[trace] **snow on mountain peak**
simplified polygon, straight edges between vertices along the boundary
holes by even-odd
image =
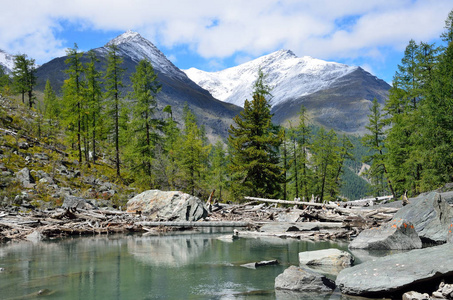
[[[0,50],[0,65],[4,66],[6,69],[6,73],[11,73],[14,67],[14,56],[7,53],[1,49]]]
[[[152,64],[155,69],[168,75],[182,79],[187,79],[187,76],[170,61],[166,57],[155,45],[148,40],[144,38],[138,33],[131,30],[129,30],[113,39],[104,46],[108,47],[112,45],[117,45],[120,51],[125,55],[129,57],[136,62],[138,62],[143,59],[148,59]]]
[[[266,76],[267,83],[272,89],[273,98],[270,100],[271,106],[307,95],[328,87],[339,78],[354,71],[358,67],[351,67],[346,65],[333,62],[329,62],[307,56],[299,58],[291,50],[280,50],[238,66],[216,72],[207,72],[192,68],[185,71],[188,77],[196,83],[209,91],[216,98],[220,100],[238,105],[243,107],[245,100],[252,98],[253,84],[257,78],[259,67]]]

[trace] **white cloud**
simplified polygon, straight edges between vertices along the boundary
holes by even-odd
[[[325,59],[365,57],[379,57],[381,47],[388,47],[402,51],[411,37],[417,40],[432,40],[442,32],[445,18],[453,7],[450,0],[398,0],[392,1],[370,0],[314,0],[310,1],[288,0],[235,0],[223,1],[201,0],[182,1],[176,0],[159,1],[137,0],[122,1],[116,0],[74,0],[70,1],[50,0],[31,1],[30,0],[3,1],[0,13],[0,47],[12,53],[27,53],[38,60],[46,60],[64,53],[63,41],[55,37],[57,33],[64,30],[61,26],[61,21],[77,24],[81,30],[93,30],[108,31],[134,29],[155,43],[170,48],[185,45],[207,59],[220,60],[239,52],[245,55],[256,56],[283,48],[291,49],[298,55],[308,55]],[[351,22],[343,27],[345,21]]]

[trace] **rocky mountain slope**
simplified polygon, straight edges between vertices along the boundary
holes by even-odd
[[[124,92],[129,91],[131,84],[130,79],[131,74],[135,71],[135,67],[141,59],[149,59],[155,69],[158,76],[158,80],[162,86],[161,92],[157,95],[158,109],[161,111],[166,105],[171,105],[173,110],[173,114],[177,120],[181,120],[182,110],[185,103],[189,104],[189,107],[198,118],[199,125],[205,125],[209,139],[213,140],[220,136],[224,138],[228,135],[227,129],[232,122],[232,118],[240,112],[241,108],[235,105],[214,99],[209,92],[199,86],[187,77],[185,73],[180,70],[169,61],[162,52],[157,49],[151,42],[145,39],[135,32],[129,31],[112,40],[103,47],[93,49],[97,53],[100,60],[98,65],[98,69],[105,70],[107,61],[108,45],[115,44],[119,47],[119,51],[124,61],[123,66],[126,70],[123,79],[123,84],[129,88],[125,88]],[[46,80],[49,79],[54,89],[58,91],[67,77],[64,71],[66,67],[65,63],[66,57],[60,57],[42,65],[37,70],[38,81],[37,86],[37,90],[44,90]]]
[[[377,98],[383,105],[390,87],[386,82],[377,78],[359,67],[353,67],[333,62],[328,62],[307,56],[299,58],[289,50],[281,50],[238,66],[217,72],[206,72],[193,68],[185,71],[190,78],[202,87],[210,91],[213,96],[220,100],[238,105],[243,106],[245,99],[251,99],[253,83],[257,77],[259,67],[267,77],[267,82],[272,89],[271,103],[274,115],[274,121],[281,124],[296,118],[302,104],[307,107],[315,122],[324,126],[351,133],[361,133],[364,129],[373,97]]]

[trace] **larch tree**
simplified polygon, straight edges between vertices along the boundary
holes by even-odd
[[[83,65],[81,60],[84,52],[79,52],[77,44],[75,44],[73,49],[67,49],[67,58],[65,62],[67,66],[66,73],[70,77],[63,83],[63,90],[64,94],[63,98],[64,102],[64,106],[65,120],[66,124],[72,133],[75,134],[78,154],[79,163],[82,163],[83,159],[82,150],[82,110],[84,98],[83,75]]]
[[[115,165],[118,178],[121,178],[120,157],[120,115],[123,101],[121,88],[123,87],[122,79],[123,81],[124,68],[122,68],[123,60],[119,53],[118,45],[113,44],[108,46],[107,69],[104,77],[105,83],[105,95],[107,107],[107,113],[109,117],[113,118],[113,126],[112,130],[114,140],[115,156]]]
[[[152,184],[152,164],[154,148],[157,141],[160,137],[158,130],[162,125],[159,119],[154,117],[157,104],[155,97],[161,89],[161,85],[157,82],[157,75],[154,71],[152,64],[149,60],[141,60],[136,67],[136,71],[132,74],[131,79],[133,91],[131,95],[133,99],[131,129],[132,134],[130,144],[130,151],[129,156],[133,162],[134,173],[150,188]]]
[[[14,56],[13,81],[13,85],[16,91],[22,95],[22,102],[25,103],[25,94],[29,95],[28,96],[28,104],[30,108],[34,105],[34,97],[33,90],[36,83],[35,64],[35,59],[28,59],[26,54]]]

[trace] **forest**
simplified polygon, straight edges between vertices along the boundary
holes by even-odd
[[[274,125],[269,103],[273,92],[266,83],[266,75],[260,69],[251,100],[246,100],[243,111],[233,119],[227,140],[218,140],[214,145],[208,141],[204,127],[198,125],[196,118],[186,103],[182,120],[174,120],[171,105],[163,109],[163,117],[156,114],[157,100],[161,85],[150,61],[140,60],[131,78],[132,86],[124,88],[122,60],[115,45],[109,46],[107,64],[102,71],[95,67],[98,60],[94,52],[80,52],[76,44],[67,52],[65,81],[59,93],[48,81],[41,99],[37,99],[34,87],[36,81],[34,60],[24,55],[15,55],[15,66],[11,78],[1,69],[0,84],[3,95],[16,95],[28,109],[36,112],[34,135],[52,145],[64,148],[80,165],[90,168],[102,161],[110,163],[115,170],[117,181],[141,191],[149,189],[180,190],[207,199],[212,192],[219,201],[243,201],[244,196],[285,199],[300,199],[324,202],[355,198],[370,194],[375,195],[392,194],[396,199],[406,192],[413,196],[452,181],[453,155],[450,147],[453,141],[453,10],[445,21],[445,30],[441,37],[446,46],[409,41],[395,76],[386,105],[382,107],[374,100],[370,109],[368,133],[361,137],[349,136],[311,124],[306,108],[301,107],[297,124],[290,124],[286,127]],[[369,183],[356,175],[363,162],[370,166],[365,175]]]

